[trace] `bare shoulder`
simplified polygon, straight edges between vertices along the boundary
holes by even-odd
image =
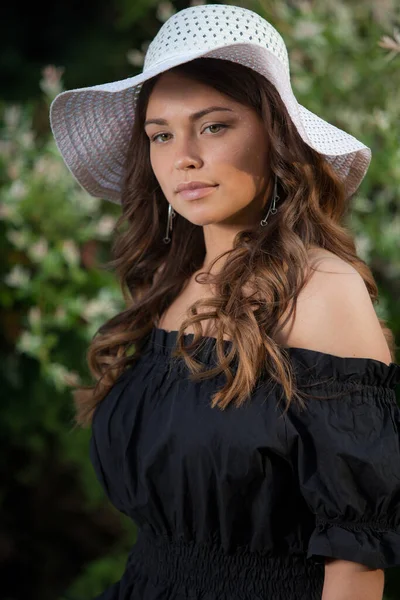
[[[319,249],[310,253],[310,263],[313,267],[313,272],[308,282],[299,294],[296,305],[296,311],[291,329],[287,329],[281,341],[283,345],[310,349],[338,356],[348,357],[372,358],[388,364],[391,362],[391,355],[374,307],[363,278],[354,267],[339,257],[323,249]]]
[[[316,269],[323,272],[345,273],[352,274],[361,278],[357,270],[352,265],[333,253],[326,249],[313,247],[314,248],[309,249],[308,253],[310,264]]]

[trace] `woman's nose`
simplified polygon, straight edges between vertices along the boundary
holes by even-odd
[[[176,168],[183,168],[189,166],[198,166],[202,164],[202,160],[196,143],[188,138],[186,138],[176,143],[176,147],[174,148],[175,154],[175,164]]]

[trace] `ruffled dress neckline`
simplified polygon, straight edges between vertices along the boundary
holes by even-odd
[[[400,365],[394,362],[387,364],[379,360],[367,357],[343,357],[307,348],[297,347],[284,347],[297,373],[302,377],[310,374],[313,379],[324,379],[328,376],[339,381],[347,381],[356,380],[365,385],[393,387],[400,383]],[[170,358],[177,346],[178,330],[168,330],[154,326],[150,332],[145,351],[154,353]],[[203,363],[207,365],[215,365],[217,361],[216,356],[216,349],[217,337],[203,336],[194,356]],[[183,335],[185,347],[191,344],[194,338],[194,333],[188,333]],[[228,354],[232,345],[232,340],[223,340],[224,353]],[[234,372],[237,368],[237,360],[233,360],[230,367]]]

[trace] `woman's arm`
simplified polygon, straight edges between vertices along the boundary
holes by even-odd
[[[383,600],[384,582],[384,569],[371,569],[364,565],[348,561],[336,559],[326,559],[325,564],[325,576],[323,589],[322,600]]]

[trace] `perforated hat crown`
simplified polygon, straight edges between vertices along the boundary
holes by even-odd
[[[325,121],[298,103],[291,87],[288,52],[282,36],[268,21],[249,9],[230,5],[208,4],[186,8],[171,16],[162,26],[148,47],[142,73],[120,81],[62,92],[53,101],[50,110],[50,122],[57,145],[68,168],[83,188],[92,195],[120,203],[125,170],[125,161],[134,121],[137,98],[143,83],[153,77],[176,66],[201,57],[227,60],[241,64],[263,75],[275,86],[300,136],[312,148],[324,156],[333,167],[345,185],[346,195],[350,196],[356,191],[365,175],[371,160],[371,150],[355,137]]]

